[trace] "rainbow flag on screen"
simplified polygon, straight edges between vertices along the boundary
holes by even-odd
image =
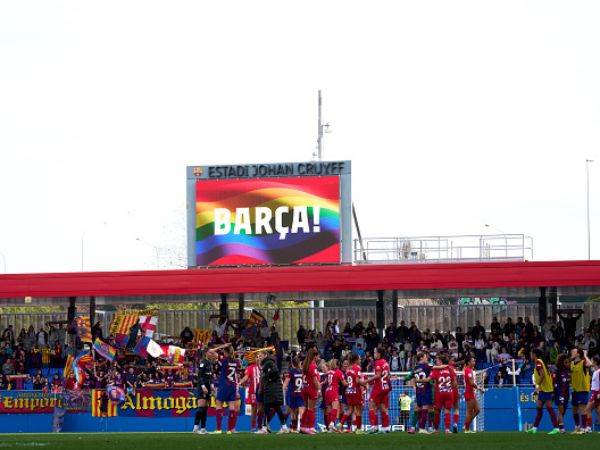
[[[195,248],[196,262],[198,266],[218,265],[267,264],[340,263],[340,190],[339,177],[335,176],[313,177],[211,180],[196,180],[196,242]]]

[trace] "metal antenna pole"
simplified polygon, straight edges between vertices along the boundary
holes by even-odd
[[[317,158],[320,162],[322,160],[323,142],[323,135],[322,112],[322,97],[321,90],[318,90],[318,124],[317,147]]]
[[[586,158],[586,189],[587,223],[587,252],[588,260],[592,259],[591,258],[591,241],[590,220],[590,189],[589,185],[590,181],[589,172],[589,165],[594,161]]]

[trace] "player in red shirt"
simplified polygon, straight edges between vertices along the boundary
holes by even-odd
[[[452,429],[453,433],[458,433],[458,427],[460,419],[459,406],[460,394],[458,388],[458,384],[456,384],[453,390],[454,401],[453,410],[453,422]],[[457,379],[456,372],[456,365],[454,357],[449,357],[449,363],[448,367],[450,368],[453,373],[454,379]]]
[[[464,379],[465,387],[464,396],[467,407],[466,416],[464,426],[464,433],[475,433],[469,429],[472,422],[479,413],[480,409],[476,396],[476,390],[480,390],[476,383],[473,369],[474,369],[476,361],[474,357],[470,356],[466,359],[464,371]]]
[[[347,395],[347,387],[346,374],[350,367],[350,364],[348,358],[345,358],[342,362],[341,370],[343,375],[343,378],[346,383],[341,390],[340,401],[341,414],[340,425],[340,429],[343,431],[345,425],[347,424],[348,428],[347,432],[350,432],[352,427],[352,414],[351,409],[348,404]]]
[[[362,433],[362,415],[364,394],[362,386],[364,383],[362,376],[360,364],[360,358],[357,354],[352,353],[349,358],[350,367],[346,372],[346,384],[347,382],[346,395],[348,404],[355,429],[357,433]]]
[[[316,415],[315,408],[321,386],[320,383],[320,376],[317,367],[317,363],[319,360],[319,352],[315,347],[309,349],[303,365],[303,379],[304,383],[303,394],[306,409],[301,419],[301,433],[308,434],[315,434],[314,427]]]
[[[248,395],[246,401],[251,407],[251,429],[254,430],[257,426],[257,396],[260,380],[260,362],[262,359],[262,352],[258,352],[255,357],[255,361],[245,369],[244,376],[240,381],[240,385],[247,386],[248,390]]]
[[[375,375],[367,380],[367,383],[373,383],[373,387],[370,394],[369,411],[369,421],[373,428],[371,432],[375,433],[379,431],[386,432],[390,432],[389,409],[389,394],[391,390],[390,377],[390,369],[385,357],[385,352],[383,348],[377,347],[374,352],[375,363],[374,368]],[[378,429],[378,425],[377,410],[381,415],[381,430]]]
[[[329,370],[327,373],[325,396],[325,406],[326,404],[325,418],[326,426],[330,432],[338,431],[335,427],[335,423],[337,419],[340,405],[340,397],[339,393],[340,389],[340,384],[345,386],[346,384],[343,374],[338,367],[338,362],[336,359],[332,359],[328,364]]]
[[[430,379],[435,382],[434,428],[437,430],[440,424],[440,413],[443,408],[445,415],[444,419],[445,432],[450,433],[451,416],[450,412],[454,404],[454,395],[453,391],[457,388],[456,376],[454,371],[447,366],[449,361],[447,355],[441,355],[437,357],[436,366],[430,375]],[[441,365],[446,367],[439,368]]]

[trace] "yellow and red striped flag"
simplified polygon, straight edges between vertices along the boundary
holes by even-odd
[[[73,372],[72,366],[73,364],[74,359],[73,355],[69,354],[67,357],[64,369],[63,370],[63,379],[67,379]]]
[[[91,407],[91,412],[93,417],[113,417],[117,416],[117,403],[109,400],[106,390],[95,389],[91,391],[92,398]],[[102,403],[106,401],[106,412],[102,411]]]
[[[193,343],[194,347],[199,346],[203,346],[209,343],[211,339],[212,335],[212,334],[211,330],[205,329],[194,329],[193,332],[194,335],[193,339]]]

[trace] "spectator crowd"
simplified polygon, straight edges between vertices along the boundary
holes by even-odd
[[[303,357],[309,348],[316,347],[325,360],[335,359],[342,360],[351,350],[361,357],[363,371],[372,372],[374,360],[373,353],[377,346],[384,345],[391,371],[410,371],[414,366],[417,352],[426,351],[433,355],[442,352],[460,361],[472,354],[476,359],[478,369],[489,369],[487,383],[500,385],[512,384],[513,376],[522,384],[529,383],[532,369],[523,357],[535,348],[542,349],[551,365],[555,363],[558,355],[576,346],[586,350],[591,358],[597,354],[600,337],[600,320],[592,320],[580,335],[575,333],[576,317],[566,317],[556,322],[550,318],[541,326],[535,325],[528,317],[498,321],[496,317],[486,327],[478,321],[466,330],[457,327],[453,332],[418,328],[414,321],[407,325],[403,320],[396,326],[389,324],[381,336],[373,322],[341,325],[337,320],[328,322],[323,330],[310,330],[301,324],[296,334],[297,342],[282,341],[275,326],[269,325],[266,319],[256,322],[236,322],[215,315],[211,322],[210,345],[230,343],[241,357],[249,348],[275,347],[275,362],[280,369],[296,356]],[[0,343],[0,390],[14,389],[57,390],[74,388],[75,382],[73,375],[63,380],[63,369],[68,355],[75,355],[84,344],[62,324],[50,323],[36,331],[32,326],[17,333],[10,324],[2,333]],[[125,349],[119,349],[113,362],[96,356],[94,366],[85,370],[83,388],[104,388],[108,385],[116,385],[131,390],[146,386],[161,388],[192,386],[195,380],[197,364],[201,356],[191,328],[186,326],[179,335],[157,337],[160,343],[181,346],[185,351],[181,361],[175,363],[147,356],[141,357],[132,351],[136,341],[142,338],[135,329],[134,338]],[[101,323],[96,323],[92,328],[93,335],[116,347],[114,336],[103,338]],[[513,373],[512,359],[518,360]]]

